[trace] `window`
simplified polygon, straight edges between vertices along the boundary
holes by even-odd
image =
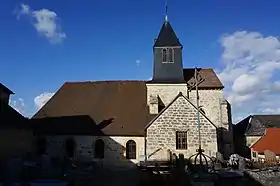
[[[162,62],[167,62],[167,49],[163,48],[165,49],[162,49]]]
[[[96,154],[94,154],[95,158],[99,159],[103,159],[104,157],[104,143],[102,139],[98,139],[95,144],[95,149],[94,153]]]
[[[173,59],[174,61],[173,57],[174,57],[173,53],[173,49],[171,48],[169,48],[168,51],[168,61],[169,63],[173,63]]]
[[[162,62],[165,63],[173,63],[174,61],[174,52],[173,48],[163,48],[162,51]]]
[[[183,131],[185,132],[179,131],[181,132],[177,131],[176,134],[176,149],[187,149],[187,132]]]
[[[126,159],[136,159],[136,145],[135,141],[131,140],[129,140],[126,144]]]
[[[256,158],[257,157],[257,153],[256,152],[252,152],[253,157]]]

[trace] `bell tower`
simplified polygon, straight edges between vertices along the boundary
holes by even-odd
[[[165,19],[159,34],[157,38],[155,39],[153,48],[154,58],[153,77],[152,82],[157,83],[183,83],[184,79],[183,75],[182,52],[183,47],[176,35],[170,23],[167,18],[167,12],[165,18]]]

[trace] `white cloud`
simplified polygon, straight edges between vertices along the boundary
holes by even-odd
[[[25,104],[23,99],[21,98],[11,98],[9,101],[9,105],[12,107],[21,114],[24,115],[25,115]]]
[[[39,34],[45,37],[50,42],[54,44],[63,42],[64,39],[66,39],[66,34],[61,30],[61,26],[59,24],[59,19],[56,13],[50,10],[46,9],[36,10],[32,10],[29,5],[23,4],[21,4],[20,9],[14,12],[18,15],[17,16],[18,20],[21,16],[27,16],[32,19],[32,24]]]
[[[280,42],[278,38],[274,36],[264,36],[260,33],[256,32],[240,31],[231,34],[222,36],[220,40],[223,50],[221,58],[225,68],[219,71],[218,75],[224,84],[227,98],[232,105],[233,117],[235,121],[252,113],[254,114],[263,113],[280,113],[280,101],[279,97],[280,89],[280,77],[277,72],[280,72]]]
[[[40,96],[35,97],[34,102],[37,109],[41,109],[49,100],[54,94],[54,93],[45,92],[39,95]]]

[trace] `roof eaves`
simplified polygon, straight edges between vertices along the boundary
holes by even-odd
[[[12,91],[4,85],[1,83],[0,84],[0,89],[3,89],[6,93],[10,94],[14,94],[14,92]]]

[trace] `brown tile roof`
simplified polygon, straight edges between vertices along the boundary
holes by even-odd
[[[31,126],[33,127],[37,134],[50,135],[64,135],[62,134],[69,135],[69,134],[78,135],[100,136],[105,135],[102,131],[102,125],[98,125],[94,122],[90,116],[86,115],[80,115],[78,116],[70,116],[52,117],[35,119],[31,119],[30,122]],[[110,121],[107,123],[110,124]]]
[[[204,79],[203,82],[199,84],[198,88],[203,89],[212,89],[210,88],[219,89],[223,89],[224,87],[223,85],[212,68],[198,68],[198,71],[201,78]],[[183,71],[184,78],[184,82],[172,82],[175,83],[182,83],[186,82],[189,86],[193,86],[195,82],[194,76],[195,74],[195,68],[184,68]],[[147,83],[173,83],[171,82],[159,82],[152,80],[151,81],[147,81]]]
[[[81,82],[65,83],[47,103],[47,104],[34,115],[33,118],[57,117],[66,116],[78,116],[85,115],[90,116],[94,123],[104,125],[104,120],[113,120],[100,128],[105,135],[144,135],[144,128],[150,118],[147,103],[147,93],[146,86],[144,81],[101,81],[99,82]],[[83,128],[82,124],[77,121],[77,127]],[[70,125],[74,125],[74,123],[67,123]],[[65,122],[64,126],[68,125]]]
[[[223,84],[221,82],[212,68],[198,68],[198,72],[202,79],[204,79],[204,81],[197,87],[202,88],[224,88]],[[193,85],[195,81],[194,76],[195,72],[195,68],[185,68],[183,72],[185,80],[188,84],[192,86]]]
[[[260,152],[264,152],[265,150],[269,150],[273,152],[277,155],[280,155],[280,145],[278,144],[280,140],[280,129],[278,128],[267,128],[266,130],[266,134],[259,140],[254,144],[253,144],[251,148],[255,151]]]

